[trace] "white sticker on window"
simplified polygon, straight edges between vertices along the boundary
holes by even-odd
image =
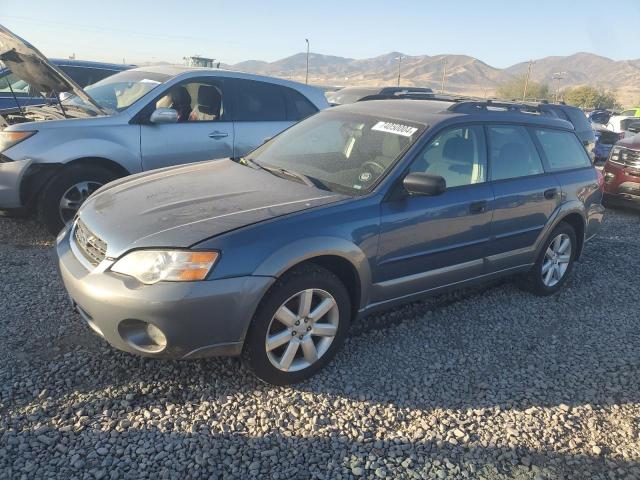
[[[380,121],[372,127],[372,130],[378,131],[409,137],[415,133],[418,129],[414,127],[409,126],[395,123]]]

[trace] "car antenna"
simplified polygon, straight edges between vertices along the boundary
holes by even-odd
[[[24,114],[21,106],[18,101],[17,97],[13,89],[11,84],[8,79],[8,75],[5,75],[5,80],[14,99],[18,108],[20,115]]]

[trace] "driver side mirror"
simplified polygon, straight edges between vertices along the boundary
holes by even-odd
[[[178,122],[178,114],[176,110],[171,108],[157,108],[151,115],[149,121],[154,124],[169,124]]]
[[[436,196],[442,194],[446,189],[446,180],[441,176],[417,172],[408,174],[403,180],[403,185],[406,191],[411,195],[428,196]]]
[[[628,131],[632,133],[640,133],[640,121],[639,121],[631,123],[628,127]]]

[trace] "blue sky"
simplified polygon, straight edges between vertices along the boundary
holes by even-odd
[[[198,54],[229,63],[252,59],[272,61],[305,50],[305,37],[310,39],[312,52],[362,58],[398,51],[411,55],[466,54],[474,56],[496,67],[503,67],[532,58],[587,51],[617,59],[640,59],[637,36],[640,31],[640,0],[617,0],[608,3],[601,0],[515,0],[331,1],[270,1],[184,0],[180,2],[161,0],[105,0],[101,2],[65,0],[62,7],[54,7],[50,1],[38,0],[19,2],[0,0],[0,22],[35,45],[49,57],[66,57],[74,53],[79,59],[135,62],[164,60],[178,62],[186,55]]]

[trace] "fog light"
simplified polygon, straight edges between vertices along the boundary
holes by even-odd
[[[159,327],[148,322],[136,319],[125,319],[118,326],[118,331],[123,340],[130,346],[136,350],[143,353],[159,353],[165,349],[167,345],[167,339],[165,334]]]
[[[606,172],[605,175],[605,183],[609,183],[615,178],[615,174],[608,172]]]

